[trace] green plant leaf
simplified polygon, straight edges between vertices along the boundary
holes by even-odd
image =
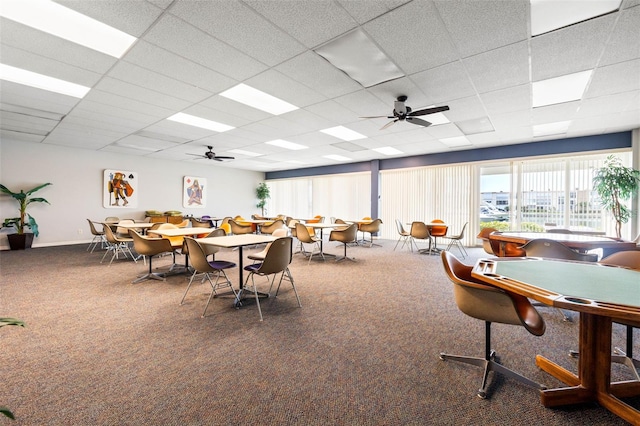
[[[7,407],[1,406],[0,407],[0,413],[13,420],[15,420],[15,416],[13,414]]]

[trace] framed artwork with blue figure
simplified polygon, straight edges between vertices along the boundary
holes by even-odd
[[[106,169],[104,172],[103,203],[103,207],[108,208],[133,208],[137,207],[138,201],[138,174],[134,172],[117,169]]]
[[[206,205],[206,178],[188,176],[184,176],[183,193],[183,207],[188,208],[204,208]]]

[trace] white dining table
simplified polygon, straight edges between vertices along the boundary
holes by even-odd
[[[305,223],[304,226],[308,228],[320,229],[320,251],[322,255],[326,256],[335,257],[335,255],[330,253],[324,253],[323,248],[323,229],[328,228],[334,229],[337,228],[345,228],[349,226],[349,224],[329,223]]]
[[[243,281],[243,247],[248,246],[272,242],[278,238],[270,235],[258,234],[241,234],[239,235],[228,235],[224,236],[199,238],[198,243],[205,245],[212,245],[225,248],[238,248],[239,288],[242,289],[244,284]]]

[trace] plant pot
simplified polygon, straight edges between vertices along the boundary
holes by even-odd
[[[23,250],[27,248],[31,248],[34,236],[34,233],[26,233],[22,234],[8,234],[7,237],[9,244],[11,250]]]

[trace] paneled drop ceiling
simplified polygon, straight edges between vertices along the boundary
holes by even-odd
[[[533,37],[529,0],[330,0],[147,0],[60,0],[56,2],[138,38],[120,59],[81,46],[5,18],[0,19],[0,63],[89,87],[90,91],[82,99],[0,80],[1,139],[30,142],[266,172],[337,164],[330,156],[343,156],[348,163],[390,158],[373,149],[388,147],[398,149],[397,157],[515,144],[624,131],[640,127],[640,0],[623,0],[618,10]],[[359,29],[403,76],[366,88],[315,51]],[[591,69],[582,99],[533,108],[533,83]],[[295,110],[276,116],[219,95],[240,82],[299,107]],[[396,97],[408,95],[406,103],[414,110],[448,104],[449,112],[421,117],[435,123],[428,128],[400,121],[381,131],[388,118],[363,119],[359,117],[391,115]],[[232,130],[219,133],[166,119],[180,112],[232,126]],[[341,125],[365,137],[347,142],[320,131]],[[189,154],[203,154],[209,144],[218,155],[235,157],[234,161],[216,162]],[[279,139],[308,147],[293,151],[265,143]]]

